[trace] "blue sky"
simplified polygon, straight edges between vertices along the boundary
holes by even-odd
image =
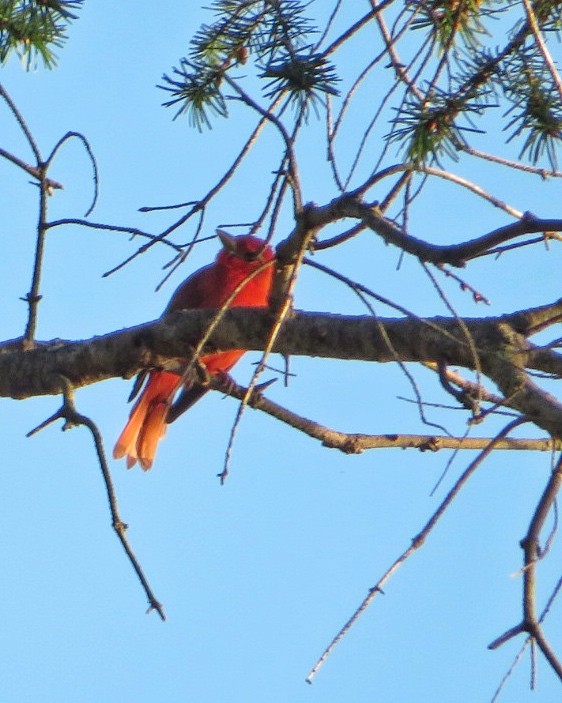
[[[87,430],[80,428],[62,434],[55,425],[27,440],[24,434],[58,409],[56,397],[2,402],[4,460],[0,483],[1,608],[0,667],[3,703],[80,701],[253,702],[489,701],[519,648],[517,640],[492,653],[485,646],[520,619],[519,543],[549,473],[550,461],[546,454],[495,454],[475,475],[422,549],[403,567],[331,657],[311,687],[303,681],[311,666],[369,589],[416,534],[473,455],[460,454],[436,496],[429,495],[447,460],[447,453],[380,451],[350,457],[326,448],[253,410],[246,413],[235,445],[230,477],[222,488],[217,481],[237,403],[214,394],[206,398],[170,429],[152,472],[126,471],[123,461],[111,465],[129,537],[168,616],[166,624],[146,612],[145,598],[111,529],[102,481]],[[91,220],[158,230],[171,221],[169,213],[138,214],[139,206],[176,203],[201,197],[216,181],[253,125],[253,117],[234,105],[231,118],[200,134],[159,105],[165,97],[155,86],[185,52],[190,35],[209,17],[196,3],[116,3],[100,0],[85,6],[54,71],[24,72],[15,58],[2,72],[2,81],[25,117],[44,154],[69,130],[83,132],[91,143],[100,170],[100,198]],[[67,227],[51,231],[48,238],[38,338],[85,338],[157,318],[181,278],[216,255],[216,243],[201,248],[169,284],[156,294],[169,253],[157,247],[109,279],[100,276],[138,247],[126,235]],[[268,395],[299,413],[339,430],[364,432],[424,432],[414,406],[397,398],[413,395],[405,375],[391,366],[294,358],[291,386],[273,385]],[[36,217],[36,191],[24,174],[2,161],[0,171],[4,255],[0,261],[4,313],[0,321],[2,339],[21,335],[27,311],[20,299],[29,289]],[[320,254],[319,259],[421,314],[448,314],[417,264],[407,258],[397,270],[398,253],[366,233],[341,249]],[[539,247],[500,259],[475,262],[464,275],[492,301],[490,315],[548,302],[559,296],[560,252]],[[442,243],[478,236],[508,221],[504,214],[440,182],[413,210],[412,234]],[[267,134],[262,148],[206,216],[210,234],[219,223],[249,221],[259,209],[280,146],[274,134]],[[468,162],[457,169],[519,209],[557,217],[560,186]],[[83,216],[92,194],[91,166],[77,140],[62,150],[50,174],[66,186],[50,202],[50,218]],[[128,382],[116,379],[77,392],[78,409],[98,422],[110,450],[127,416]],[[297,308],[361,314],[357,297],[316,272],[305,269],[296,291]],[[336,195],[327,171],[316,168],[324,147],[315,119],[301,156],[306,199],[324,203]],[[526,655],[505,688],[501,701],[554,701],[560,685],[540,658],[537,693],[529,693],[529,659]],[[31,158],[7,108],[0,106],[1,146],[26,159]],[[543,598],[559,576],[557,546],[538,572]],[[486,314],[449,281],[442,281],[459,313]],[[417,378],[427,401],[444,400],[431,373],[420,370]],[[561,609],[555,604],[545,631],[562,650]],[[434,413],[453,432],[464,432],[464,416]],[[248,381],[256,355],[250,355],[235,369],[236,380]],[[290,218],[280,221],[277,242],[291,230]],[[179,239],[187,240],[194,229],[189,225]]]

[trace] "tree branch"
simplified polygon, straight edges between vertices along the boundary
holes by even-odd
[[[306,681],[311,683],[336,646],[347,634],[352,627],[378,594],[382,593],[385,585],[407,559],[424,544],[427,538],[445,512],[454,500],[462,488],[480,465],[495,447],[496,443],[507,437],[511,431],[521,423],[521,418],[511,422],[502,429],[495,438],[489,440],[486,446],[468,466],[418,534],[413,538],[411,543],[405,551],[396,559],[379,580],[369,591],[367,595],[359,606],[333,639],[317,661],[307,676]]]
[[[562,300],[551,305],[499,317],[463,319],[461,327],[458,319],[448,317],[394,319],[369,316],[350,316],[294,311],[285,320],[271,349],[273,353],[376,362],[440,362],[474,369],[476,355],[482,372],[496,383],[506,399],[504,405],[523,414],[553,437],[562,438],[562,404],[530,380],[525,369],[545,357],[558,359],[558,355],[534,354],[534,348],[520,330],[533,330],[533,321],[550,319],[555,322],[562,311]],[[271,327],[277,323],[271,311],[239,308],[226,311],[217,324],[213,310],[191,310],[174,313],[154,322],[82,341],[44,344],[25,352],[14,351],[14,341],[7,343],[10,350],[0,354],[0,396],[18,398],[59,393],[56,374],[63,374],[75,388],[115,377],[129,378],[145,368],[179,369],[204,336],[208,340],[203,352],[233,349],[263,350],[267,348]],[[466,331],[472,343],[467,342]]]
[[[368,227],[381,236],[386,242],[397,246],[404,251],[418,257],[423,261],[438,264],[448,264],[462,268],[468,260],[478,257],[488,250],[505,242],[530,233],[555,231],[562,232],[562,219],[541,219],[526,212],[521,219],[509,225],[499,228],[480,237],[459,244],[445,245],[435,245],[406,233],[400,228],[381,214],[375,206],[344,196],[337,203],[337,216],[358,218]],[[335,208],[336,201],[332,201]],[[334,212],[334,220],[337,219]]]
[[[74,401],[74,388],[64,376],[59,375],[56,380],[63,393],[63,406],[52,416],[28,433],[28,437],[34,434],[56,420],[65,419],[63,430],[82,425],[90,431],[94,442],[97,457],[102,474],[106,490],[113,528],[141,584],[149,603],[149,610],[155,610],[162,620],[166,619],[162,604],[157,600],[128,539],[126,532],[128,525],[122,520],[113,483],[107,462],[101,434],[95,422],[89,417],[77,412]]]
[[[321,442],[324,447],[337,449],[347,454],[358,454],[370,449],[388,448],[415,449],[435,452],[443,449],[462,450],[483,450],[493,441],[488,437],[455,437],[443,435],[379,434],[347,433],[332,429],[295,413],[264,396],[259,386],[248,395],[248,388],[237,384],[230,378],[217,376],[210,379],[210,388],[224,394],[246,402],[251,408],[259,410]],[[528,450],[551,451],[562,448],[562,441],[549,438],[538,439],[528,438],[513,438],[507,437],[494,440],[494,448],[504,450]]]
[[[18,398],[58,393],[59,389],[50,376],[68,370],[67,376],[75,388],[115,377],[131,377],[142,368],[169,366],[171,361],[186,357],[186,352],[201,339],[214,319],[215,311],[198,309],[176,312],[153,322],[80,341],[55,341],[39,343],[37,348],[21,354],[17,351],[17,339],[6,342],[8,350],[0,354],[0,396]],[[387,363],[397,358],[389,351],[386,338],[390,339],[401,360],[407,362],[427,362],[445,359],[448,363],[474,368],[470,347],[459,335],[459,322],[451,317],[413,318],[392,318],[295,311],[285,321],[272,350],[276,353]],[[562,310],[562,299],[550,305],[497,317],[463,319],[481,355],[496,356],[505,344],[514,344],[513,339],[504,339],[509,329],[521,345],[517,353],[526,353],[536,369],[545,353],[524,340],[524,327],[532,327],[533,320],[550,317],[554,322]],[[209,339],[205,351],[233,349],[264,350],[275,316],[269,310],[236,308],[225,312]]]

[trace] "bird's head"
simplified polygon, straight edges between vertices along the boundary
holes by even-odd
[[[222,244],[222,248],[217,258],[217,262],[227,265],[238,265],[241,261],[249,271],[257,269],[265,263],[274,259],[274,250],[268,245],[263,240],[250,235],[233,236],[227,233],[223,230],[217,229],[217,234]]]

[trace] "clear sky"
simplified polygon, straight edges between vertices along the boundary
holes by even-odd
[[[372,586],[420,529],[473,455],[460,454],[434,497],[429,496],[449,457],[445,452],[372,451],[348,458],[252,410],[245,414],[234,449],[230,476],[222,488],[217,481],[237,403],[211,394],[170,429],[151,472],[126,471],[123,461],[111,463],[123,518],[130,525],[128,535],[169,619],[163,624],[154,613],[147,615],[144,595],[111,528],[103,484],[88,432],[83,427],[62,434],[55,424],[28,440],[24,434],[58,409],[57,397],[1,402],[3,459],[0,475],[0,606],[0,703],[108,702],[301,703],[425,701],[447,703],[489,701],[522,643],[518,639],[491,653],[486,645],[520,620],[520,544],[550,469],[546,454],[496,454],[478,471],[421,550],[395,576],[309,686],[304,679],[315,660]],[[54,71],[23,72],[16,58],[0,72],[2,82],[19,107],[44,154],[70,129],[88,136],[100,171],[100,198],[91,220],[159,231],[174,215],[137,213],[139,207],[197,200],[214,184],[252,127],[254,116],[232,105],[232,118],[201,134],[160,106],[166,95],[155,86],[185,52],[191,35],[208,16],[198,4],[183,1],[122,3],[99,0],[86,4]],[[80,339],[156,319],[179,281],[216,255],[216,241],[202,247],[160,292],[155,293],[170,252],[158,246],[112,277],[100,277],[140,245],[121,234],[68,226],[49,232],[38,337]],[[398,396],[413,397],[409,382],[399,370],[386,366],[294,358],[289,389],[278,382],[267,393],[279,403],[335,429],[358,432],[424,432],[415,407]],[[0,161],[3,256],[0,260],[3,311],[0,334],[3,339],[21,335],[27,315],[20,298],[29,290],[36,218],[36,189],[19,169]],[[397,269],[398,252],[365,233],[358,240],[317,258],[421,314],[449,314],[417,264],[408,259]],[[491,315],[559,298],[560,250],[539,248],[475,263],[465,277],[492,301]],[[504,214],[443,184],[415,209],[411,233],[441,244],[477,236],[509,221]],[[209,233],[219,224],[250,221],[258,212],[280,144],[272,132],[259,153],[206,216]],[[515,207],[544,217],[559,216],[560,183],[500,173],[473,163],[457,167]],[[76,140],[63,149],[50,174],[65,185],[50,201],[50,218],[83,216],[92,196],[91,166]],[[99,423],[109,451],[126,418],[129,383],[116,379],[77,392],[77,408]],[[361,304],[347,289],[307,269],[296,291],[297,308],[362,314]],[[559,683],[539,656],[537,692],[529,693],[530,663],[527,654],[507,684],[501,701],[559,701]],[[315,169],[326,148],[312,117],[310,140],[302,154],[306,201],[327,202],[337,194],[326,172]],[[9,111],[0,104],[0,146],[27,160],[31,157]],[[559,575],[560,552],[556,545],[538,572],[542,604]],[[442,281],[459,313],[477,315],[487,313],[449,281]],[[545,630],[555,646],[562,650],[561,609],[555,604]],[[444,400],[431,373],[419,371],[419,383],[427,401]],[[435,412],[433,419],[462,434],[465,417]],[[247,382],[257,355],[250,354],[235,370],[237,380]],[[290,232],[290,218],[282,219],[276,241]],[[186,242],[194,231],[190,224],[177,240]]]

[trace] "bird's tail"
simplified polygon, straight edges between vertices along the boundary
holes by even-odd
[[[114,447],[113,456],[117,459],[127,456],[127,467],[131,468],[138,461],[143,469],[147,470],[151,468],[159,441],[166,432],[166,417],[176,391],[181,383],[181,376],[165,371],[152,371],[149,375],[148,381],[142,393],[132,409],[129,419]]]

